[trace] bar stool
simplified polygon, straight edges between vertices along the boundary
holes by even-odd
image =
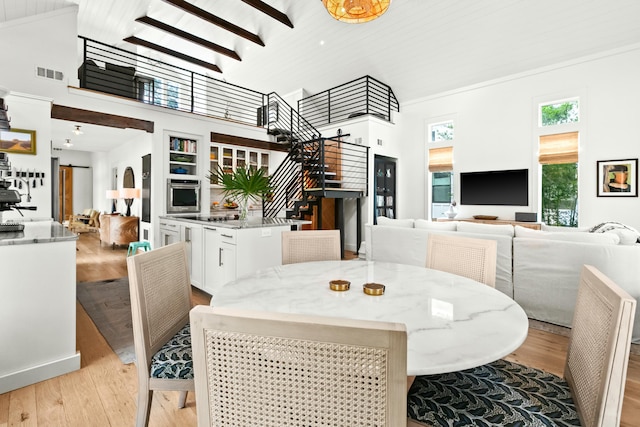
[[[137,253],[138,249],[142,249],[145,251],[149,251],[151,250],[151,246],[149,242],[145,241],[141,241],[137,242],[132,242],[129,244],[127,256],[134,255]]]

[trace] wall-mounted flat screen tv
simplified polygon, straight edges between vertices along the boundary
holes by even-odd
[[[518,170],[484,171],[480,172],[462,172],[460,175],[460,203],[463,205],[489,205],[528,206],[528,169],[520,169]]]

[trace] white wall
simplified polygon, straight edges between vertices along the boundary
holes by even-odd
[[[72,200],[74,213],[81,213],[85,209],[100,209],[94,206],[93,182],[92,153],[81,151],[61,150],[63,151],[54,151],[53,155],[58,157],[60,166],[73,166],[73,198]]]
[[[637,96],[640,92],[640,45],[629,48],[570,64],[564,64],[485,84],[459,90],[402,105],[403,124],[400,132],[404,140],[402,159],[412,162],[427,148],[425,124],[430,118],[455,114],[454,170],[455,198],[459,193],[458,178],[460,172],[486,170],[529,168],[533,177],[529,207],[477,206],[459,206],[459,217],[469,217],[476,214],[491,214],[513,220],[515,211],[539,211],[537,195],[539,191],[535,110],[540,99],[552,100],[573,95],[581,95],[582,130],[580,134],[579,171],[579,222],[581,226],[590,226],[603,221],[618,221],[640,229],[640,199],[636,197],[600,198],[596,196],[596,160],[639,158],[640,106]],[[428,181],[416,178],[402,181],[399,200],[403,200],[408,193],[417,200],[424,197],[425,203],[412,204],[411,208],[401,211],[403,217],[427,217],[425,206],[430,198]],[[400,173],[406,172],[405,167],[399,169]]]
[[[38,218],[51,218],[51,148],[49,137],[51,133],[50,108],[50,100],[40,97],[23,94],[13,94],[6,97],[5,101],[9,108],[12,128],[35,131],[36,141],[36,155],[8,153],[8,157],[14,170],[44,172],[46,176],[43,180],[44,186],[37,182],[36,187],[28,189],[25,181],[22,188],[10,187],[19,191],[22,196],[21,206],[36,206],[38,210],[22,210],[23,217]],[[16,210],[3,212],[2,218],[5,221],[22,217]],[[26,200],[29,192],[31,196],[31,201]]]

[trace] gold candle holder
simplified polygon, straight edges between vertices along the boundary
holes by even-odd
[[[346,280],[333,280],[329,282],[330,286],[331,291],[346,291],[350,289],[350,282]]]
[[[383,295],[385,291],[385,287],[383,284],[375,283],[367,283],[363,285],[363,292],[368,295],[377,296]]]

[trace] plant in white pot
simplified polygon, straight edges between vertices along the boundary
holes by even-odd
[[[210,171],[208,178],[211,183],[221,185],[224,197],[236,201],[239,209],[239,219],[246,220],[250,201],[261,202],[272,190],[269,179],[265,174],[264,170],[251,167],[243,168],[239,167],[232,171],[226,171],[219,167],[218,170]]]

